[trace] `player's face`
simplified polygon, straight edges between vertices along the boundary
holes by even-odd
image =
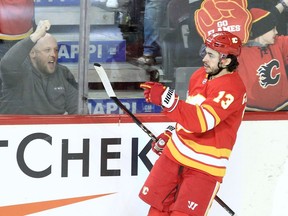
[[[261,43],[264,45],[274,44],[276,35],[278,34],[278,32],[275,26],[273,29],[261,36]]]
[[[219,69],[218,65],[220,58],[220,54],[216,51],[208,47],[206,47],[206,52],[202,60],[202,61],[204,65],[205,70],[207,74],[215,74]]]

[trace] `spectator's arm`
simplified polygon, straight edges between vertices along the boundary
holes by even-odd
[[[29,55],[30,50],[33,48],[34,44],[30,39],[29,37],[20,41],[8,50],[1,60],[0,65],[1,76],[3,81],[6,85],[17,85],[18,81],[22,79],[21,76],[25,76],[24,72],[24,62]]]

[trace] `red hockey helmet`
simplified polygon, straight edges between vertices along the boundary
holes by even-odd
[[[229,32],[225,31],[220,31],[222,32],[217,32],[213,33],[206,38],[205,43],[206,46],[222,54],[226,55],[231,54],[237,56],[239,56],[241,52],[241,47],[242,43],[240,38],[233,34]]]

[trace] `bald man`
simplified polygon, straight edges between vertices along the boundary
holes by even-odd
[[[0,70],[3,83],[3,95],[0,101],[0,114],[50,115],[57,114],[77,114],[78,102],[78,97],[77,84],[74,77],[67,67],[57,63],[58,55],[58,47],[56,39],[52,35],[47,32],[51,26],[49,20],[41,20],[38,24],[36,30],[28,37],[20,41],[9,50],[1,60],[0,65]]]

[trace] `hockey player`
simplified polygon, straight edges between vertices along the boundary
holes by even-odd
[[[235,142],[237,132],[241,122],[246,103],[246,92],[244,84],[236,71],[238,64],[237,58],[241,50],[241,42],[239,38],[231,33],[223,31],[211,34],[205,41],[206,46],[203,61],[204,66],[198,69],[191,77],[186,101],[180,100],[173,89],[156,82],[148,82],[141,84],[147,102],[163,106],[163,112],[168,118],[176,123],[175,127],[170,126],[158,137],[158,141],[152,143],[152,150],[160,155],[153,167],[139,194],[140,198],[151,206],[148,215],[153,216],[186,216],[190,215],[197,216],[207,215],[212,202],[218,191],[226,170],[227,163]]]

